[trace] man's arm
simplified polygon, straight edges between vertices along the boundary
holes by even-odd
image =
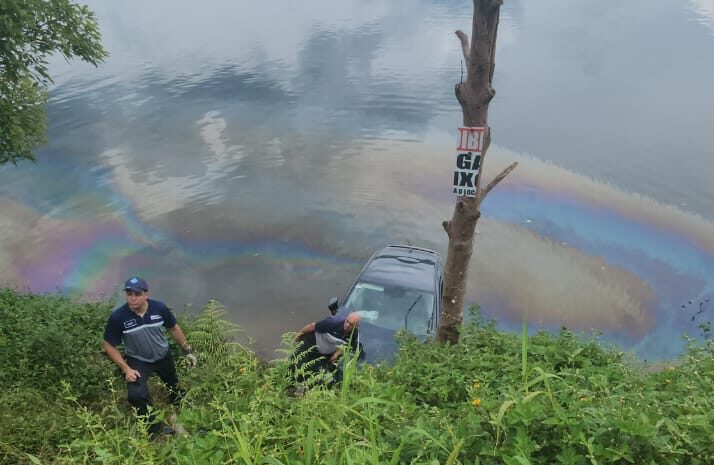
[[[303,335],[315,332],[315,322],[313,322],[306,325],[299,331],[295,337],[296,340],[303,336]]]
[[[168,329],[169,332],[178,345],[181,346],[188,362],[191,367],[196,367],[198,362],[197,357],[193,353],[193,349],[187,341],[185,336],[179,325],[175,323],[175,325]]]
[[[341,356],[342,352],[342,347],[338,347],[336,351],[332,353],[329,360],[333,363],[336,363],[338,358]]]
[[[115,347],[105,340],[103,342],[103,347],[105,352],[112,362],[116,364],[124,373],[125,377],[128,382],[134,382],[141,377],[139,371],[132,369],[126,362],[119,351]]]
[[[188,343],[184,334],[179,325],[175,324],[174,326],[168,329],[168,331],[177,344],[186,352],[190,351],[191,347]]]
[[[353,329],[350,334],[348,342],[351,348],[351,353],[353,354],[359,350],[359,337],[357,329]],[[330,360],[332,363],[336,363],[337,359],[342,355],[345,347],[341,346],[331,355]]]

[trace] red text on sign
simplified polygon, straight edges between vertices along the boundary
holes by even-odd
[[[483,141],[486,128],[484,127],[461,127],[457,129],[459,133],[458,138],[458,144],[457,151],[472,152],[479,154],[483,151]]]

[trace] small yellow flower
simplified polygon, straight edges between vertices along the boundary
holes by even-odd
[[[584,401],[584,402],[589,400],[587,396],[581,396],[580,399],[580,401]]]
[[[245,374],[247,370],[247,368],[245,367],[241,367],[239,371],[240,371],[240,374]]]
[[[481,400],[477,398],[472,400],[471,403],[474,407],[479,407],[481,402]]]
[[[479,382],[477,381],[473,383],[473,388],[475,389],[479,389],[481,386]]]

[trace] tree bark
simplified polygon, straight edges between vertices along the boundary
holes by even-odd
[[[463,309],[468,269],[474,245],[474,234],[477,222],[480,216],[480,204],[491,189],[516,167],[516,163],[511,164],[490,182],[484,190],[480,187],[486,153],[491,141],[491,130],[488,126],[488,107],[495,94],[492,83],[495,66],[495,52],[500,10],[503,0],[473,0],[474,8],[472,27],[472,39],[470,45],[467,35],[461,31],[455,31],[462,47],[467,74],[467,81],[458,83],[455,88],[456,97],[462,108],[464,127],[486,127],[481,158],[481,163],[476,182],[476,197],[457,197],[452,219],[441,223],[449,239],[444,275],[444,287],[441,304],[441,316],[437,339],[441,343],[458,343],[459,331],[463,318]]]

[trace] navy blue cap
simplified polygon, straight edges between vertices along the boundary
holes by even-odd
[[[148,291],[148,286],[147,282],[143,279],[139,277],[130,277],[126,282],[123,289],[126,290],[131,290],[137,292]]]

